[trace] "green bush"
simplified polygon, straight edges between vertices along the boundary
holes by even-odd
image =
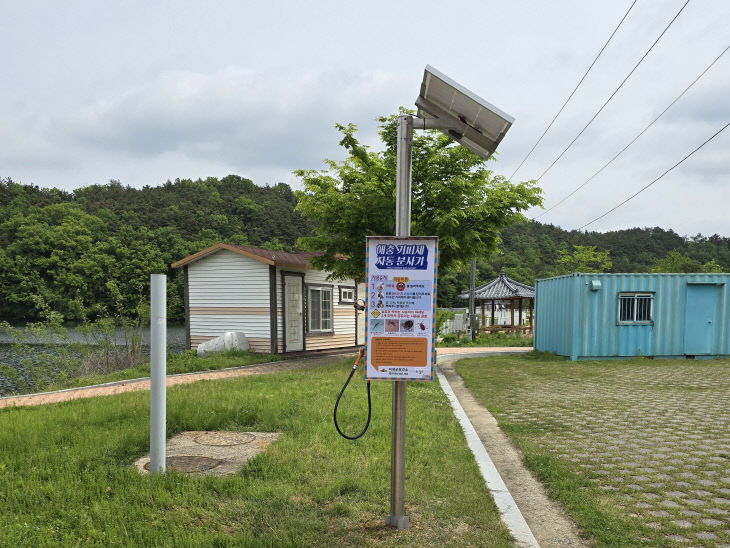
[[[458,346],[479,347],[529,347],[533,345],[533,337],[519,334],[499,333],[486,333],[480,334],[473,342],[468,336],[452,333],[443,336],[439,343],[437,343],[437,347],[454,347]]]

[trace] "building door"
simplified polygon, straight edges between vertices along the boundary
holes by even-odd
[[[693,284],[687,286],[685,316],[684,351],[685,355],[693,355],[714,354],[719,326],[717,310],[722,286],[712,284]]]
[[[304,349],[303,297],[303,278],[299,276],[284,275],[285,313],[285,351],[300,351]]]

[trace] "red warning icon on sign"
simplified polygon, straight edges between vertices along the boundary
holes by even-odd
[[[400,291],[404,291],[406,286],[407,285],[403,282],[398,282],[396,285],[397,290]]]

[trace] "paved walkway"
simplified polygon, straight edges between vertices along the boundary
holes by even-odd
[[[511,353],[509,354],[529,352],[534,349],[531,347],[456,347],[452,348],[437,348],[437,355],[442,356],[456,354],[474,354],[485,355]]]

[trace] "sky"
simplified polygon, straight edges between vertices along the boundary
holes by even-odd
[[[86,0],[50,2],[0,0],[0,75],[0,178],[67,190],[117,180],[132,187],[157,186],[168,180],[242,175],[263,186],[284,182],[301,190],[294,169],[325,169],[324,159],[344,159],[335,123],[356,123],[361,141],[379,150],[376,116],[396,113],[400,106],[414,108],[425,66],[429,64],[515,118],[490,169],[509,178],[553,118],[634,0],[413,1],[251,1],[101,2]],[[726,0],[691,0],[654,48],[580,138],[540,180],[546,210],[579,186],[643,129],[730,44],[730,3]],[[526,216],[574,230],[608,211],[677,163],[730,121],[730,55],[729,51],[657,122],[618,159],[572,197],[549,211],[533,208]],[[599,231],[658,226],[685,235],[730,235],[730,127],[672,171],[622,207],[584,228]],[[687,0],[637,0],[617,33],[553,126],[512,180],[537,179],[599,109]]]

